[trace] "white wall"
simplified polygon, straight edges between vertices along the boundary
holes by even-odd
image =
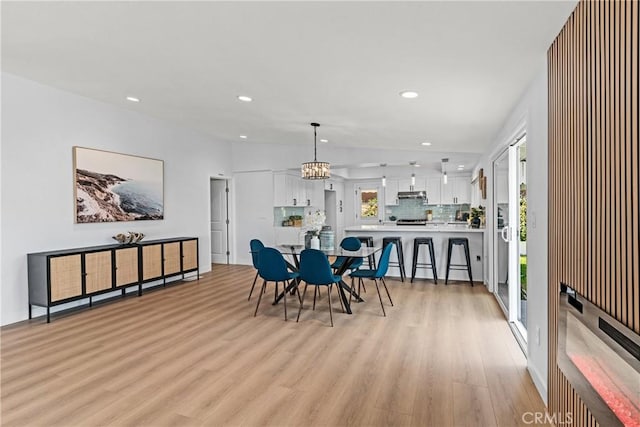
[[[202,272],[210,270],[209,201],[209,177],[231,174],[231,146],[226,143],[218,143],[200,133],[121,108],[105,104],[4,73],[2,77],[2,124],[1,195],[2,210],[1,225],[1,324],[8,324],[28,318],[27,253],[49,250],[115,243],[110,237],[119,232],[142,231],[150,239],[177,236],[195,236],[200,238],[200,264]],[[74,224],[72,146],[89,147],[164,160],[164,220],[97,224]],[[43,310],[34,310],[36,316]]]
[[[494,214],[492,207],[493,195],[490,190],[492,183],[492,161],[498,153],[514,142],[514,138],[524,126],[527,134],[527,222],[529,229],[527,236],[527,273],[528,293],[527,312],[528,348],[528,367],[535,384],[543,399],[547,402],[548,342],[548,332],[547,239],[548,219],[547,184],[548,169],[547,164],[548,151],[547,130],[547,77],[546,62],[544,68],[540,70],[508,118],[495,138],[496,143],[492,150],[484,155],[478,167],[483,167],[488,180],[489,195],[487,201],[487,227],[492,227]],[[539,328],[540,334],[540,343],[538,344],[536,335]],[[485,242],[491,250],[493,242]],[[485,235],[491,236],[492,232]]]

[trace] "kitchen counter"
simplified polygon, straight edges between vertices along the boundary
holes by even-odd
[[[433,239],[436,261],[436,265],[439,284],[444,282],[446,271],[448,242],[449,238],[457,238],[464,237],[468,238],[472,271],[474,282],[483,283],[484,279],[484,246],[483,242],[485,229],[470,228],[463,224],[442,224],[416,225],[374,224],[345,227],[346,236],[371,236],[374,240],[374,246],[378,247],[382,245],[383,237],[398,236],[402,238],[406,275],[410,281],[413,255],[413,240],[418,237],[429,237]],[[451,264],[465,264],[463,247],[457,245],[453,247]],[[468,281],[467,271],[451,270],[449,278],[455,280]],[[423,278],[432,279],[431,269],[417,268],[416,278]],[[419,263],[427,262],[428,252],[426,245],[420,248]],[[388,276],[399,277],[399,267],[389,267]],[[396,252],[392,251],[391,261],[396,261]],[[365,268],[369,268],[365,259]]]
[[[483,228],[471,228],[466,225],[458,224],[416,225],[374,224],[369,225],[363,225],[346,227],[344,231],[359,231],[363,232],[370,231],[378,231],[397,232],[401,231],[420,232],[437,232],[472,233],[484,233],[485,229]]]

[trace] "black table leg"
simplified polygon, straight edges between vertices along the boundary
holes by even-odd
[[[282,293],[278,294],[278,295],[272,305],[276,305],[284,296],[284,292],[289,292],[293,295],[296,289],[300,283],[300,279],[295,277],[288,286],[286,286]],[[295,272],[299,271],[299,261],[298,257],[293,248],[292,249],[292,254],[295,266],[291,264],[285,260],[286,263],[289,269]]]

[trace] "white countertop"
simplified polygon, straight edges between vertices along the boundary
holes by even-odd
[[[444,224],[432,225],[401,225],[385,224],[381,225],[373,224],[371,225],[363,225],[346,227],[345,231],[361,232],[362,231],[372,232],[376,231],[385,232],[409,232],[414,233],[418,232],[433,233],[485,233],[485,228],[471,228],[465,225],[448,225]]]

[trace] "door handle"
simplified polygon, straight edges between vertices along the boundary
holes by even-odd
[[[509,232],[509,226],[504,226],[501,231],[501,236],[503,240],[503,241],[508,243],[510,241]],[[506,236],[505,234],[506,231]]]

